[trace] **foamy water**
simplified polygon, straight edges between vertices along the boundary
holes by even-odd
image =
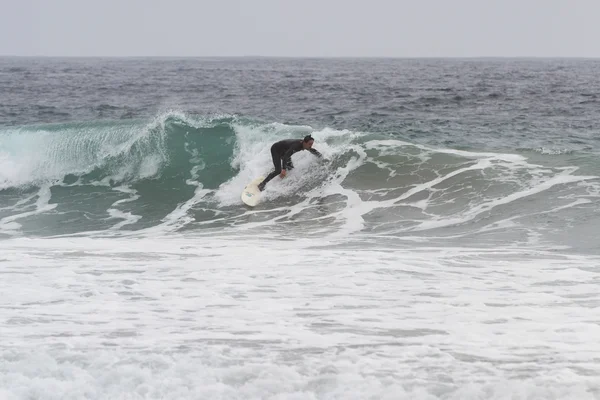
[[[600,330],[599,259],[533,249],[415,248],[389,248],[373,245],[367,250],[332,242],[301,240],[291,242],[274,240],[172,237],[127,239],[64,238],[37,240],[24,238],[1,241],[0,318],[3,322],[0,356],[0,397],[7,399],[312,399],[399,399],[595,399],[600,397]]]

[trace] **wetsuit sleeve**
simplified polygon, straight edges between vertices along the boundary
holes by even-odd
[[[294,152],[294,148],[292,145],[284,154],[282,158],[282,169],[285,169],[289,162],[290,158]]]
[[[309,151],[313,154],[321,158],[323,157],[321,153],[315,149],[313,148],[307,149]]]

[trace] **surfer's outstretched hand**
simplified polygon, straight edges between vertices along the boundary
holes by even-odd
[[[280,172],[280,177],[283,178],[286,176],[286,170],[282,169],[281,174]]]

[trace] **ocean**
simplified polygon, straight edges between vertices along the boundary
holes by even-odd
[[[0,57],[0,399],[600,399],[600,59],[352,59],[264,58],[30,58]],[[281,139],[300,138],[310,133],[323,160],[305,151],[293,155],[294,169],[269,183],[258,206],[250,209],[241,202],[241,190],[252,180],[271,171],[270,145]]]

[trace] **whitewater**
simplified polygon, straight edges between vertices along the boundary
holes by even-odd
[[[427,76],[408,61],[339,61],[241,60],[126,61],[55,60],[43,65],[2,59],[0,80],[6,87],[28,73],[38,77],[42,99],[53,100],[51,109],[24,89],[17,97],[0,96],[0,359],[0,399],[600,399],[600,248],[598,242],[600,175],[596,140],[587,128],[595,117],[587,96],[548,126],[543,94],[530,93],[517,109],[530,109],[520,128],[506,128],[506,115],[494,108],[510,103],[512,81],[526,93],[531,70],[573,76],[572,85],[594,73],[595,64],[460,64],[473,82],[484,78],[489,86],[447,83],[454,62],[423,61],[428,68],[446,71]],[[294,155],[294,168],[285,179],[275,178],[264,191],[264,202],[248,209],[239,198],[249,180],[271,171],[270,144],[311,133],[324,161],[304,152]],[[85,108],[63,95],[91,70],[99,73],[88,85],[106,85],[105,80],[118,79],[104,106],[91,94],[84,95]],[[178,83],[181,69],[200,81],[223,82],[210,93],[216,113],[189,107],[189,77]],[[171,76],[169,96],[188,99],[162,111],[164,100],[149,100],[155,91],[123,85],[141,71],[160,88],[161,76]],[[301,91],[276,102],[269,78]],[[300,82],[337,97],[334,103],[315,95],[309,108]],[[410,96],[388,97],[385,87],[405,88],[407,73],[416,81]],[[475,140],[472,125],[481,109],[488,107]],[[244,100],[232,100],[233,87],[245,84]],[[368,116],[353,114],[348,100],[362,104]],[[512,125],[524,117],[520,111],[506,110]],[[413,125],[397,126],[397,112]],[[534,132],[513,141],[519,129]],[[135,104],[119,103],[137,92]],[[560,134],[565,118],[572,128]],[[437,87],[437,78],[451,87]],[[381,98],[368,106],[376,92]]]

